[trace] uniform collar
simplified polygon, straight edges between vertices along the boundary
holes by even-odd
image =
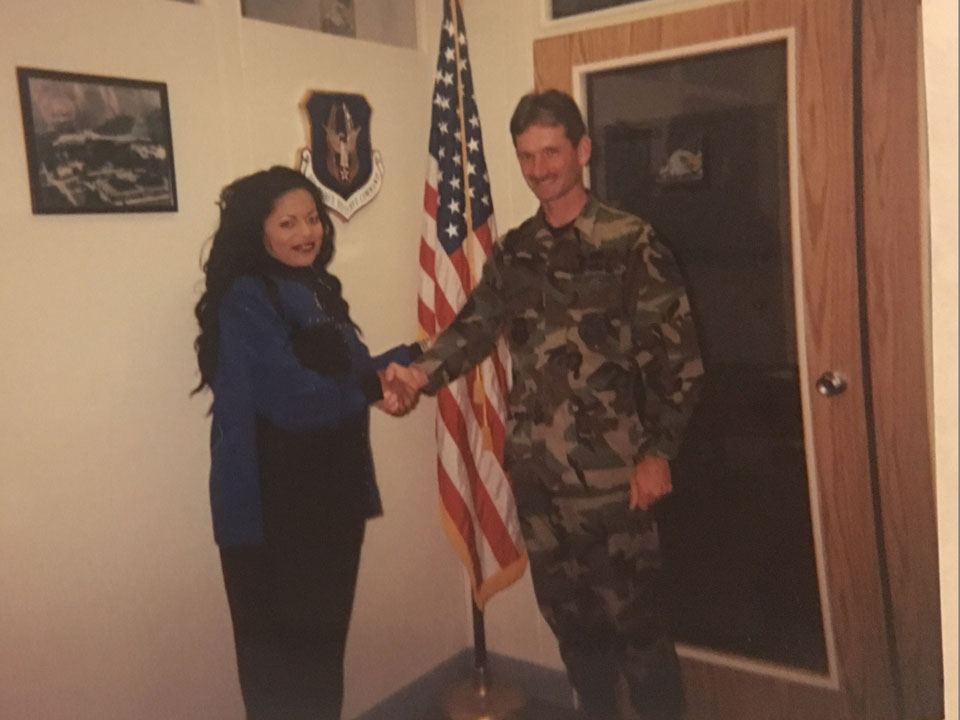
[[[586,240],[592,244],[598,244],[593,241],[593,232],[600,203],[592,193],[588,190],[586,203],[578,215],[573,221],[573,225]],[[550,227],[546,220],[542,207],[537,210],[536,218],[538,223],[538,229],[549,233]]]

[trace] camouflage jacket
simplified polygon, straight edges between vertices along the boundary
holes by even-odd
[[[564,486],[606,491],[624,487],[636,462],[647,454],[670,458],[676,453],[703,371],[689,305],[680,273],[670,252],[655,238],[651,226],[640,219],[603,204],[591,196],[578,217],[559,233],[551,231],[540,212],[507,234],[484,265],[482,278],[452,323],[415,364],[428,374],[428,393],[468,371],[490,353],[500,333],[505,333],[512,357],[512,385],[504,467],[514,478],[529,477],[557,490]]]

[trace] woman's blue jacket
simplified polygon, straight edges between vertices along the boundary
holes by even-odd
[[[215,541],[221,546],[256,544],[263,541],[263,534],[257,442],[258,417],[283,430],[298,431],[332,429],[366,420],[369,404],[382,397],[377,372],[393,361],[406,365],[414,348],[401,345],[373,358],[348,319],[334,324],[348,347],[351,368],[345,373],[327,376],[304,366],[295,354],[291,342],[291,329],[334,323],[320,305],[312,288],[293,272],[262,277],[244,276],[237,278],[222,300],[219,316],[219,343],[217,368],[211,383],[214,399],[212,408],[210,494]],[[371,469],[356,480],[371,485],[366,490],[374,505],[371,514],[380,513],[380,500]]]

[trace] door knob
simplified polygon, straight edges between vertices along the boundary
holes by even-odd
[[[847,381],[843,374],[836,371],[826,371],[816,380],[816,388],[819,393],[825,397],[834,397],[843,393],[847,387]]]

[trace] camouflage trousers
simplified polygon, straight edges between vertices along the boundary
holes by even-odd
[[[556,636],[568,676],[579,697],[584,718],[591,720],[674,720],[682,716],[684,704],[678,661],[667,625],[660,572],[661,558],[656,524],[649,513],[628,509],[628,490],[598,493],[581,487],[552,492],[534,480],[516,479],[515,492],[537,600],[542,614]]]

